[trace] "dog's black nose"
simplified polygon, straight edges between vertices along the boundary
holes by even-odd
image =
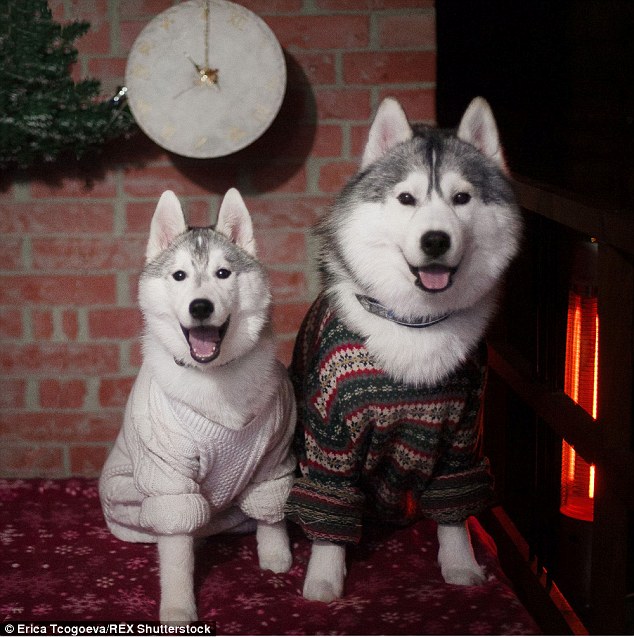
[[[196,319],[201,320],[208,318],[213,313],[214,309],[213,303],[209,299],[200,298],[192,301],[189,306],[189,312],[192,317]]]
[[[433,258],[439,257],[449,250],[451,243],[451,238],[446,232],[440,231],[429,231],[424,234],[421,239],[421,248],[425,254]]]

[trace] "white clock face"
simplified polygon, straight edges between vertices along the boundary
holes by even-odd
[[[130,108],[141,129],[158,144],[170,151],[189,157],[201,158],[220,157],[239,150],[254,141],[269,127],[280,108],[286,87],[286,68],[282,49],[270,28],[257,16],[240,5],[222,0],[189,0],[167,10],[156,17],[144,28],[133,45],[126,67],[126,83]]]

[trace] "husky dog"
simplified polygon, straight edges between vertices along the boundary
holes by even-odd
[[[139,289],[140,304],[144,317],[143,362],[127,404],[123,426],[103,469],[100,481],[100,495],[105,518],[112,533],[121,540],[158,543],[161,588],[160,621],[190,622],[198,618],[193,587],[194,537],[252,529],[256,519],[258,555],[261,568],[284,573],[292,564],[283,508],[292,483],[296,462],[290,448],[295,421],[295,402],[286,370],[276,359],[269,318],[271,298],[267,277],[256,258],[251,218],[238,191],[231,189],[222,201],[216,228],[187,228],[178,199],[170,190],[162,194],[153,217]]]
[[[466,520],[489,504],[493,488],[487,460],[481,456],[479,407],[485,378],[484,332],[495,308],[500,279],[519,246],[520,216],[507,175],[494,119],[486,100],[477,98],[469,105],[456,132],[410,125],[399,103],[388,97],[380,106],[370,130],[359,173],[351,179],[317,229],[321,241],[320,266],[325,289],[307,314],[297,339],[291,370],[298,406],[298,427],[295,441],[301,472],[290,494],[286,510],[290,519],[300,524],[313,543],[303,591],[306,598],[328,602],[344,594],[345,545],[359,542],[364,515],[403,524],[424,515],[438,521],[439,563],[446,583],[475,586],[485,578],[472,550]]]

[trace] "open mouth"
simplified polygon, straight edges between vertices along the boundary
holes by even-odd
[[[208,363],[217,358],[220,353],[221,345],[223,339],[227,331],[230,318],[220,326],[197,326],[190,328],[181,327],[190,348],[190,355],[196,362],[204,364]]]
[[[453,280],[453,275],[457,272],[457,267],[452,268],[438,264],[434,264],[418,268],[410,266],[410,269],[416,278],[415,285],[428,292],[435,293],[441,292],[449,288],[452,284]]]

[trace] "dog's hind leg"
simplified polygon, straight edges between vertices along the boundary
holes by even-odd
[[[330,602],[341,597],[343,593],[344,582],[346,574],[345,553],[345,546],[337,545],[323,541],[314,541],[304,583],[303,595],[306,599],[314,601]]]
[[[262,521],[258,521],[256,534],[257,542],[257,549],[260,568],[263,570],[270,570],[276,573],[283,573],[288,571],[292,564],[292,557],[290,549],[290,545],[285,520],[271,524]]]
[[[485,580],[484,569],[476,562],[466,522],[459,525],[438,525],[438,534],[439,546],[438,561],[440,565],[442,575],[446,583],[471,586],[482,584]]]
[[[158,537],[159,566],[160,572],[161,598],[159,618],[161,622],[175,622],[185,624],[198,620],[194,592],[194,537],[189,535],[163,535]]]

